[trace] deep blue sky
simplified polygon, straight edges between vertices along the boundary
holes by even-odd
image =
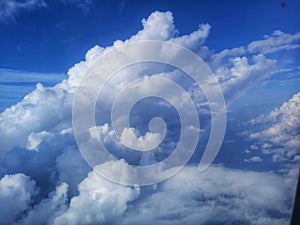
[[[65,73],[69,67],[82,60],[87,50],[96,44],[104,47],[112,44],[112,40],[128,38],[142,27],[140,20],[147,17],[151,12],[157,10],[174,12],[175,24],[182,34],[196,30],[200,23],[209,23],[212,27],[212,31],[206,42],[210,49],[217,51],[246,44],[251,41],[260,39],[266,34],[270,34],[275,30],[280,29],[287,33],[294,33],[298,31],[300,18],[300,1],[229,1],[224,4],[223,1],[178,1],[170,0],[132,1],[105,0],[103,1],[95,1],[88,10],[79,7],[75,4],[64,4],[60,1],[47,1],[48,6],[30,11],[21,11],[15,16],[14,20],[10,20],[0,23],[0,68],[16,69],[26,71],[46,73]],[[284,8],[281,2],[285,2]]]

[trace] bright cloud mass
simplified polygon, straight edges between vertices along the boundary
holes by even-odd
[[[300,90],[278,106],[264,113],[254,114],[250,120],[244,122],[248,130],[239,137],[249,140],[257,149],[250,149],[244,158],[238,159],[247,165],[263,164],[268,156],[275,163],[279,163],[277,168],[259,170],[231,165],[219,161],[203,172],[198,171],[198,155],[204,154],[200,147],[208,141],[201,138],[199,146],[195,153],[197,160],[192,158],[183,170],[171,178],[158,184],[142,187],[115,184],[103,178],[87,164],[78,149],[72,129],[72,106],[75,92],[88,69],[107,52],[116,47],[142,40],[156,40],[172,42],[192,50],[208,64],[219,82],[226,102],[233,104],[242,90],[252,89],[258,82],[268,82],[268,77],[275,77],[279,70],[287,65],[275,57],[278,52],[299,51],[299,33],[292,34],[277,30],[260,40],[254,40],[241,46],[217,51],[210,49],[206,42],[214,31],[214,27],[204,21],[197,29],[187,34],[182,34],[179,27],[175,27],[174,16],[171,11],[154,11],[148,17],[141,20],[142,28],[129,38],[121,40],[111,40],[112,45],[104,47],[96,45],[87,52],[84,60],[71,67],[68,71],[68,77],[53,86],[46,86],[40,83],[19,102],[5,109],[0,115],[0,224],[30,224],[77,225],[98,224],[125,225],[146,224],[176,225],[243,224],[247,225],[288,224],[290,220],[299,167],[300,129]],[[156,109],[157,115],[164,118],[168,126],[164,141],[153,152],[143,153],[129,150],[126,146],[134,145],[143,148],[152,148],[161,138],[160,133],[149,133],[149,127],[138,127],[123,131],[120,138],[116,137],[110,122],[110,108],[117,93],[133,80],[140,79],[133,93],[139,95],[147,92],[146,88],[138,88],[145,81],[150,89],[161,86],[150,79],[153,75],[168,78],[180,84],[190,94],[200,118],[201,135],[206,137],[209,132],[210,113],[207,112],[207,101],[203,95],[180,70],[166,66],[148,63],[134,65],[116,73],[115,77],[108,82],[100,97],[102,107],[96,108],[96,126],[90,129],[87,139],[91,141],[98,135],[116,158],[135,165],[150,165],[169,156],[179,140],[180,130],[178,115],[169,103],[160,99],[149,99],[136,105],[132,112],[131,122],[136,125],[143,123],[148,124],[151,117],[148,113]],[[31,7],[47,7],[45,1],[29,1],[25,3],[16,3],[14,10],[9,4],[0,3],[6,7],[10,7],[11,15],[6,15],[0,8],[0,15],[5,19],[13,18],[15,11],[23,9],[27,3]],[[132,179],[134,175],[125,170],[115,172],[125,179]],[[114,170],[114,165],[105,165],[108,170]],[[168,92],[167,87],[160,87],[163,91]],[[146,50],[138,54],[147,54]]]

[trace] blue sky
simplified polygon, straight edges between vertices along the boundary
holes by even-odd
[[[0,23],[0,49],[0,68],[41,74],[39,81],[43,82],[43,73],[60,74],[62,79],[72,65],[84,59],[85,52],[96,44],[105,47],[111,45],[114,40],[118,39],[123,40],[134,34],[136,30],[141,28],[140,18],[144,18],[155,10],[169,10],[174,13],[176,25],[180,31],[180,35],[187,34],[196,29],[200,23],[204,22],[212,25],[212,31],[207,39],[206,43],[212,51],[218,52],[226,48],[232,48],[244,45],[254,40],[261,39],[264,35],[269,34],[278,29],[284,28],[284,32],[295,34],[298,30],[300,18],[298,13],[300,6],[299,1],[286,1],[284,8],[281,1],[272,1],[267,3],[260,1],[229,1],[228,4],[223,4],[218,1],[189,1],[182,4],[182,1],[114,1],[51,1],[36,5],[33,9],[16,9],[7,16],[3,13]],[[4,101],[1,96],[1,111],[10,105],[22,99],[28,91],[32,91],[36,85],[27,85],[23,92],[19,86],[20,96],[10,97],[10,102]],[[7,96],[10,87],[4,91],[1,87],[0,95]],[[0,77],[6,77],[5,73],[1,72]]]
[[[280,6],[282,1],[271,1],[267,3],[262,1],[230,1],[226,4],[219,1],[187,1],[183,5],[182,1],[114,1],[95,1],[91,4],[87,3],[80,7],[76,1],[64,1],[69,3],[63,3],[63,1],[49,1],[45,7],[39,7],[32,11],[21,10],[10,18],[8,18],[0,24],[1,50],[0,56],[1,60],[0,67],[5,68],[35,72],[52,73],[66,73],[67,69],[77,62],[83,59],[85,52],[96,44],[104,47],[111,45],[113,40],[119,39],[123,40],[135,33],[137,29],[141,28],[140,19],[145,17],[155,10],[169,10],[173,12],[177,26],[183,35],[197,29],[199,22],[209,23],[213,27],[212,32],[206,42],[212,50],[220,51],[226,48],[232,48],[247,44],[251,41],[259,39],[275,30],[284,28],[284,32],[293,33],[298,31],[300,17],[298,13],[300,6],[298,1],[286,1],[285,7]]]
[[[289,224],[300,160],[300,13],[300,1],[144,1],[48,0],[0,1],[0,212],[1,224],[110,224],[123,225],[148,224],[179,225],[240,224],[253,225],[276,224],[280,225]],[[201,90],[184,71],[158,63],[140,63],[124,68],[105,81],[105,86],[97,96],[95,107],[95,125],[91,124],[82,117],[76,125],[76,113],[82,116],[89,115],[91,96],[79,90],[88,75],[92,83],[87,83],[93,91],[101,77],[91,72],[97,63],[106,62],[106,52],[142,40],[169,41],[191,50],[209,66],[218,82],[225,99],[227,116],[225,136],[218,154],[209,168],[203,172],[198,172],[198,164],[204,154],[212,128],[213,117],[220,111],[209,112],[211,104],[222,106],[216,99],[210,102],[206,94],[216,86]],[[170,100],[150,96],[137,102],[129,113],[129,127],[121,127],[120,134],[115,135],[111,113],[115,99],[125,96],[124,101],[130,101],[129,96],[145,96],[157,91],[163,96],[174,93],[172,88],[165,83],[156,79],[167,79],[181,86],[195,105],[196,114],[200,122],[200,136],[195,151],[185,167],[173,177],[162,182],[143,187],[116,184],[98,175],[100,170],[109,171],[124,183],[138,182],[139,173],[124,166],[120,169],[115,161],[105,163],[96,157],[90,157],[99,164],[92,170],[89,159],[80,146],[88,146],[88,150],[97,150],[96,142],[100,140],[115,158],[132,165],[151,166],[171,156],[180,140],[181,131],[188,128],[198,130],[195,126],[183,127],[177,110],[182,108],[187,100],[179,95]],[[129,146],[150,147],[164,136],[161,130],[149,132],[149,123],[153,116],[163,118],[167,126],[165,138],[160,144],[148,153],[132,150]],[[187,60],[174,50],[161,47],[161,54],[175,56],[175,63]],[[142,56],[150,54],[152,50],[146,47],[136,52]],[[76,130],[76,126],[88,128],[81,133]],[[161,174],[152,172],[153,178],[159,178]],[[190,64],[191,71],[198,68]]]

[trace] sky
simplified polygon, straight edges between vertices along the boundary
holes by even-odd
[[[300,128],[300,1],[150,1],[42,0],[10,1],[0,0],[0,224],[118,224],[168,224],[211,225],[215,224],[278,225],[289,224],[299,170]],[[167,42],[185,49],[159,47],[160,54],[178,65],[184,61],[190,66],[182,69],[156,62],[143,62],[127,66],[116,72],[103,83],[104,74],[95,71],[101,65],[105,67],[110,53],[123,48],[124,60],[136,57],[146,58],[153,53],[153,48],[145,46],[136,50],[132,56],[128,45],[147,40]],[[222,133],[221,124],[215,131],[214,122],[222,118],[222,101],[212,98],[219,95],[215,91],[220,89],[226,105],[226,127],[223,140],[216,156],[209,167],[202,173],[198,169],[199,162],[206,156],[210,133]],[[141,177],[137,167],[150,167],[173,156],[177,145],[185,140],[183,151],[188,153],[195,137],[195,148],[185,166],[178,171],[176,162],[169,170],[152,172]],[[210,69],[217,83],[204,79],[198,87],[187,72],[196,73],[198,67],[182,56],[186,51],[193,52]],[[98,153],[98,141],[113,155],[110,161]],[[137,102],[128,110],[128,118],[123,117],[131,100],[138,98]],[[94,123],[90,123],[88,114],[95,107]],[[151,122],[154,117],[162,118],[166,127],[162,127],[160,119],[156,124]],[[113,109],[116,99],[121,103],[115,115]],[[173,175],[165,180],[160,180],[163,172],[169,173]],[[94,92],[102,81],[104,86],[100,93]],[[144,180],[148,185],[122,185],[137,183]],[[195,122],[193,114],[201,126],[188,125]],[[136,151],[140,148],[153,149],[147,152]],[[197,136],[189,135],[184,139],[184,131]],[[127,165],[137,165],[133,171]],[[123,125],[124,118],[128,120],[128,125]],[[176,92],[178,85],[183,93]],[[120,129],[116,131],[115,120]],[[90,88],[86,93],[85,84]]]

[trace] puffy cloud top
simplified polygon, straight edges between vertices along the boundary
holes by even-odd
[[[288,101],[283,103],[280,107],[275,109],[266,115],[262,115],[250,121],[253,124],[269,124],[268,128],[258,132],[251,134],[250,137],[259,140],[263,143],[269,143],[266,145],[262,145],[266,153],[272,153],[271,147],[272,145],[278,148],[277,150],[274,150],[275,155],[273,157],[274,161],[281,160],[286,160],[291,159],[299,154],[300,147],[300,117],[299,119],[300,111],[300,92],[291,97]]]

